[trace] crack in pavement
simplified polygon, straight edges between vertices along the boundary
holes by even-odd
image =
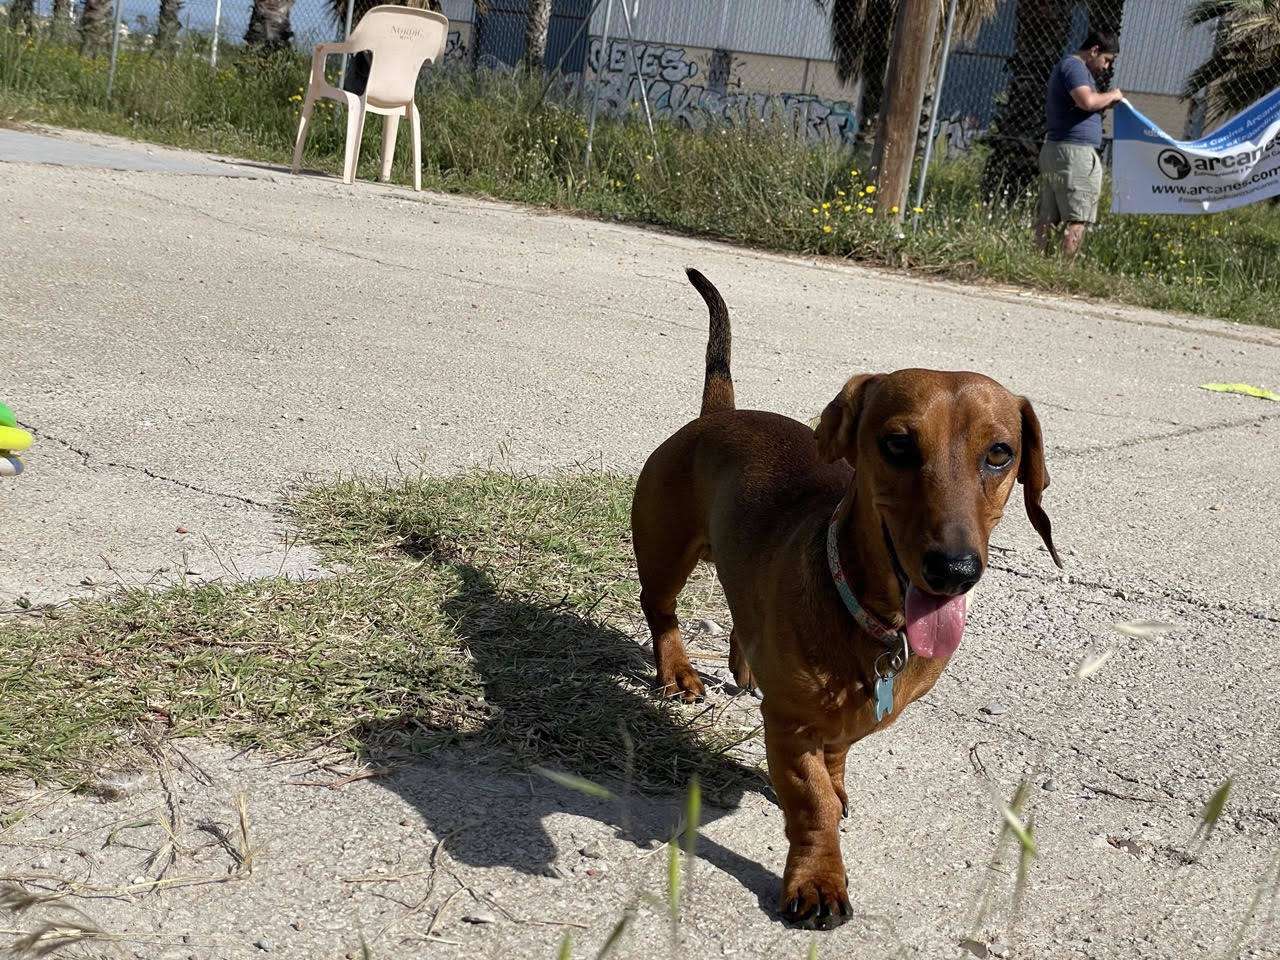
[[[1095,453],[1110,452],[1126,448],[1135,447],[1161,441],[1208,433],[1230,430],[1253,425],[1260,422],[1280,419],[1280,414],[1263,414],[1242,419],[1203,425],[1190,425],[1171,431],[1146,437],[1125,438],[1111,444],[1097,444],[1080,448],[1057,447],[1052,450],[1052,455],[1056,457],[1075,458]],[[1069,410],[1069,408],[1062,408],[1071,412],[1087,412]]]
[[[238,494],[225,492],[202,487],[184,480],[159,473],[149,467],[109,460],[103,460],[99,462],[104,467],[121,469],[142,474],[150,478],[179,486],[204,495],[238,501],[256,507],[270,510],[275,509],[275,505]],[[24,428],[39,438],[55,442],[81,457],[85,466],[96,466],[100,464],[91,464],[92,454],[67,440],[26,424]]]
[[[1069,741],[1058,743],[1046,740],[1028,731],[1022,727],[996,726],[995,729],[1021,737],[1043,748],[1058,750],[1065,749],[1111,776],[1130,785],[1162,792],[1171,799],[1191,803],[1160,783],[1152,787],[1133,777],[1114,769],[1098,757],[1086,751],[1078,745]],[[919,702],[937,712],[950,712],[959,720],[971,726],[992,727],[990,722],[974,719],[971,715],[952,706],[933,702],[930,696],[924,696]]]
[[[1085,409],[1043,400],[1036,400],[1034,405],[1039,410],[1054,410],[1103,419],[1111,419],[1122,420],[1128,423],[1138,422],[1158,424],[1174,427],[1182,426],[1181,421],[1159,417],[1136,416],[1131,413],[1114,413],[1102,410]]]
[[[1176,589],[1166,588],[1154,590],[1128,585],[1123,588],[1125,600],[1137,599],[1178,603],[1194,608],[1206,614],[1226,612],[1261,622],[1280,624],[1280,616],[1262,608],[1252,608],[1229,604],[1224,601],[1210,601]],[[1080,578],[1072,574],[1064,574],[1061,581],[1052,574],[1032,572],[996,563],[989,563],[987,567],[1026,580],[1033,580],[1047,586],[1063,582],[1071,586],[1078,586],[1114,596],[1118,586],[1101,581]]]
[[[959,720],[969,726],[994,727],[999,731],[1017,736],[1046,750],[1063,749],[1090,763],[1101,771],[1127,784],[1160,793],[1198,815],[1204,805],[1204,799],[1187,797],[1160,783],[1152,785],[1114,769],[1101,759],[1072,742],[1055,743],[1030,732],[1021,726],[998,726],[988,721],[979,720],[955,707],[934,702],[931,694],[921,698],[918,702],[937,713],[950,712]],[[1280,813],[1258,806],[1236,807],[1233,811],[1236,819],[1248,818],[1275,826],[1280,826]],[[1131,802],[1153,802],[1153,799],[1137,797],[1127,798],[1117,796],[1117,799],[1127,799]],[[1089,788],[1083,781],[1081,787]],[[980,773],[985,773],[985,766]]]

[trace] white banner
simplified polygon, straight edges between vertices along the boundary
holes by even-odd
[[[1112,213],[1162,213],[1185,214],[1213,213],[1280,195],[1280,87],[1205,137],[1195,141],[1177,141],[1161,130],[1125,100],[1115,107],[1112,164]]]

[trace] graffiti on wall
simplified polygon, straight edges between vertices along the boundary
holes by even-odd
[[[702,64],[687,55],[685,48],[651,43],[636,43],[632,49],[639,74],[645,80],[653,113],[701,131],[711,124],[731,125],[754,120],[769,122],[778,119],[810,138],[852,143],[858,131],[857,119],[852,104],[811,94],[746,92],[741,89],[742,80],[730,83],[733,68],[725,51],[714,51],[704,80]],[[641,82],[632,66],[632,53],[626,40],[610,41],[607,56],[602,58],[600,37],[592,37],[588,49],[587,65],[591,72],[601,78],[600,101],[602,109],[619,116],[639,107],[643,95]]]

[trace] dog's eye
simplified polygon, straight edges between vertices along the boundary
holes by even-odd
[[[911,456],[913,449],[911,439],[908,434],[889,434],[882,438],[881,447],[883,454],[891,461],[903,461]]]
[[[987,451],[986,461],[987,465],[993,468],[1002,468],[1009,465],[1013,458],[1013,452],[1010,446],[1004,443],[996,443]]]

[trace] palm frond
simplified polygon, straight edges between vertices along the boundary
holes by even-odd
[[[1217,37],[1213,53],[1187,76],[1183,89],[1184,99],[1204,95],[1207,126],[1238,112],[1280,85],[1280,0],[1203,0],[1188,11],[1186,22],[1190,27],[1218,22]]]
[[[975,39],[982,26],[995,15],[999,4],[998,0],[962,0],[958,3],[954,31],[955,42],[969,42]],[[946,0],[942,0],[943,4],[942,17],[944,23],[947,10]]]

